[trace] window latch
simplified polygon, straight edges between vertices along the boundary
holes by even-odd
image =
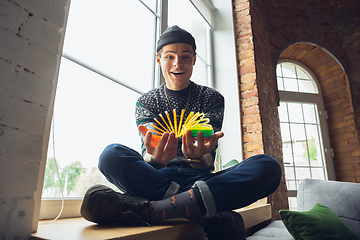
[[[325,152],[328,153],[330,153],[333,158],[334,156],[334,152],[333,148],[325,148]]]

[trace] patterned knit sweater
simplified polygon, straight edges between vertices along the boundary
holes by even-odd
[[[224,110],[224,99],[222,95],[214,89],[194,83],[191,80],[189,86],[185,89],[178,91],[174,91],[167,89],[165,83],[158,88],[151,90],[140,97],[136,103],[135,114],[136,122],[137,126],[142,125],[147,126],[145,127],[154,129],[149,123],[155,123],[154,118],[156,118],[162,122],[159,114],[165,115],[166,110],[169,114],[173,123],[173,118],[172,109],[176,109],[178,121],[179,123],[181,110],[186,108],[184,118],[186,118],[191,111],[196,112],[205,113],[205,117],[210,119],[210,122],[215,132],[220,131],[222,126]],[[182,143],[182,138],[178,138],[177,156],[171,160],[168,166],[180,163],[188,163],[181,149]],[[142,146],[141,147],[143,157],[146,150],[144,143],[144,137],[139,131],[139,135],[141,139]],[[215,160],[217,144],[210,153]],[[168,97],[168,99],[166,98],[165,91]],[[213,171],[213,163],[211,167]],[[170,101],[171,109],[169,103]]]

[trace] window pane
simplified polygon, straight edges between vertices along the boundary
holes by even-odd
[[[316,115],[317,117],[316,105],[314,104],[307,104],[303,103],[302,105],[304,114],[304,117],[305,123],[311,123],[316,124],[317,122],[317,120]]]
[[[277,64],[276,68],[276,72],[277,76],[282,76],[282,69],[281,64]]]
[[[297,211],[298,207],[297,206],[297,197],[290,197],[288,198],[289,202],[289,210],[292,211]]]
[[[157,12],[156,9],[156,4],[157,0],[142,0],[143,4],[144,3],[156,13]]]
[[[287,186],[288,190],[296,190],[297,188],[296,181],[294,180],[287,180],[286,183],[287,181]]]
[[[282,69],[281,64],[277,64],[276,72],[277,74],[277,80],[278,90],[284,90],[284,87],[282,75]]]
[[[280,102],[280,106],[278,107],[280,122],[288,122],[288,118],[287,103],[285,102]]]
[[[294,64],[288,63],[283,63],[281,64],[282,66],[282,71],[283,77],[291,78],[296,79],[295,67]]]
[[[284,164],[286,164],[288,166],[294,166],[294,163],[292,149],[292,145],[289,143],[283,143],[283,156]]]
[[[297,78],[304,79],[309,79],[309,80],[311,79],[308,74],[303,71],[303,70],[298,67],[296,67],[296,72]]]
[[[295,168],[295,172],[297,181],[297,187],[304,179],[308,178],[311,178],[310,172],[310,168],[302,167],[300,168]]]
[[[140,95],[123,87],[122,86],[88,70],[63,58],[62,59],[57,88],[54,113],[55,131],[55,140],[56,158],[59,163],[60,171],[63,184],[68,186],[65,189],[66,196],[82,196],[88,187],[96,183],[110,184],[104,178],[97,168],[98,160],[99,156],[107,145],[114,143],[122,143],[140,152],[140,142],[134,116],[134,109],[136,100]],[[55,173],[53,165],[49,170],[50,174],[45,176],[44,192],[43,197],[57,197],[61,196],[57,183],[51,184],[51,181],[57,181],[57,177],[53,178]],[[50,137],[48,155],[48,159],[53,157],[52,144],[52,137]],[[52,164],[49,159],[48,164]]]
[[[191,32],[193,36],[196,40],[197,52],[197,54],[201,56],[201,58],[205,60],[206,61],[208,61],[207,47],[207,33],[206,29],[203,24],[200,23],[198,19],[193,19],[192,24]]]
[[[309,165],[307,155],[307,150],[305,134],[304,127],[302,124],[290,124],[292,143],[293,150],[294,156],[294,161],[296,166],[307,166]]]
[[[209,26],[205,22],[200,15],[194,8],[190,1],[184,0],[179,0],[177,1],[168,1],[168,8],[169,10],[168,15],[168,26],[177,25],[186,30],[192,34],[196,41],[196,50],[198,57],[193,71],[193,75],[191,80],[197,83],[201,84],[208,85],[209,79],[205,65],[209,65],[208,47],[209,49],[208,43],[209,41],[207,31],[210,31]],[[184,13],[186,13],[186,17],[184,17]]]
[[[288,105],[289,116],[290,122],[295,123],[302,123],[304,122],[302,110],[301,103],[287,103]]]
[[[144,92],[150,90],[152,86],[154,55],[155,54],[154,43],[155,16],[142,4],[138,1],[128,1],[108,0],[105,5],[95,0],[73,0],[71,3],[63,50],[67,54],[99,70]]]
[[[289,91],[298,92],[298,84],[296,79],[288,78],[283,78],[285,91]]]
[[[175,1],[168,1],[169,6],[168,24],[169,26],[176,25],[190,32],[196,40],[197,52],[206,62],[207,60],[207,38],[206,29],[203,23],[203,20],[197,15],[199,15],[197,11],[195,11],[193,5],[188,1],[180,0]],[[184,17],[184,13],[186,13],[186,17]]]
[[[323,168],[313,168],[311,169],[312,173],[312,178],[315,179],[319,179],[323,180],[327,179],[325,177],[325,169]]]
[[[208,84],[208,76],[207,67],[204,62],[199,59],[197,59],[196,63],[194,66],[193,73],[191,77],[191,80],[199,84],[207,86]]]
[[[285,90],[284,87],[283,78],[281,77],[277,77],[277,80],[278,90]]]
[[[285,143],[290,143],[291,139],[290,141],[290,130],[289,123],[282,123],[280,124],[281,130],[282,141]]]
[[[318,126],[316,125],[305,125],[306,129],[309,153],[309,158],[311,166],[323,166],[322,154],[320,146],[319,131]]]
[[[309,80],[298,80],[299,90],[299,92],[313,93],[317,93],[317,91],[313,82]]]
[[[285,166],[285,171],[286,179],[289,180],[295,180],[295,178],[294,167],[291,167]]]

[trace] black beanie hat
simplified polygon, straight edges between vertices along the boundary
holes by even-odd
[[[158,52],[165,46],[169,44],[176,43],[185,43],[191,45],[195,52],[196,48],[195,40],[191,34],[185,30],[181,28],[180,28],[176,25],[175,25],[166,29],[162,34],[159,39],[157,43],[157,52]]]

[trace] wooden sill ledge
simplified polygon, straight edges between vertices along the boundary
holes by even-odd
[[[191,240],[203,240],[207,239],[201,227],[184,219],[176,219],[163,222],[163,224],[151,227],[131,227],[109,226],[100,226],[91,222],[89,222],[82,218],[67,218],[65,219],[60,219],[52,223],[44,225],[39,225],[37,233],[32,234],[31,240],[42,240],[46,239],[63,240],[67,239],[78,240],[86,240],[112,239],[131,240],[139,239],[154,240],[180,240],[184,239]],[[270,219],[271,217],[271,209],[269,204],[254,204],[244,208],[236,210],[243,216],[246,229]]]

